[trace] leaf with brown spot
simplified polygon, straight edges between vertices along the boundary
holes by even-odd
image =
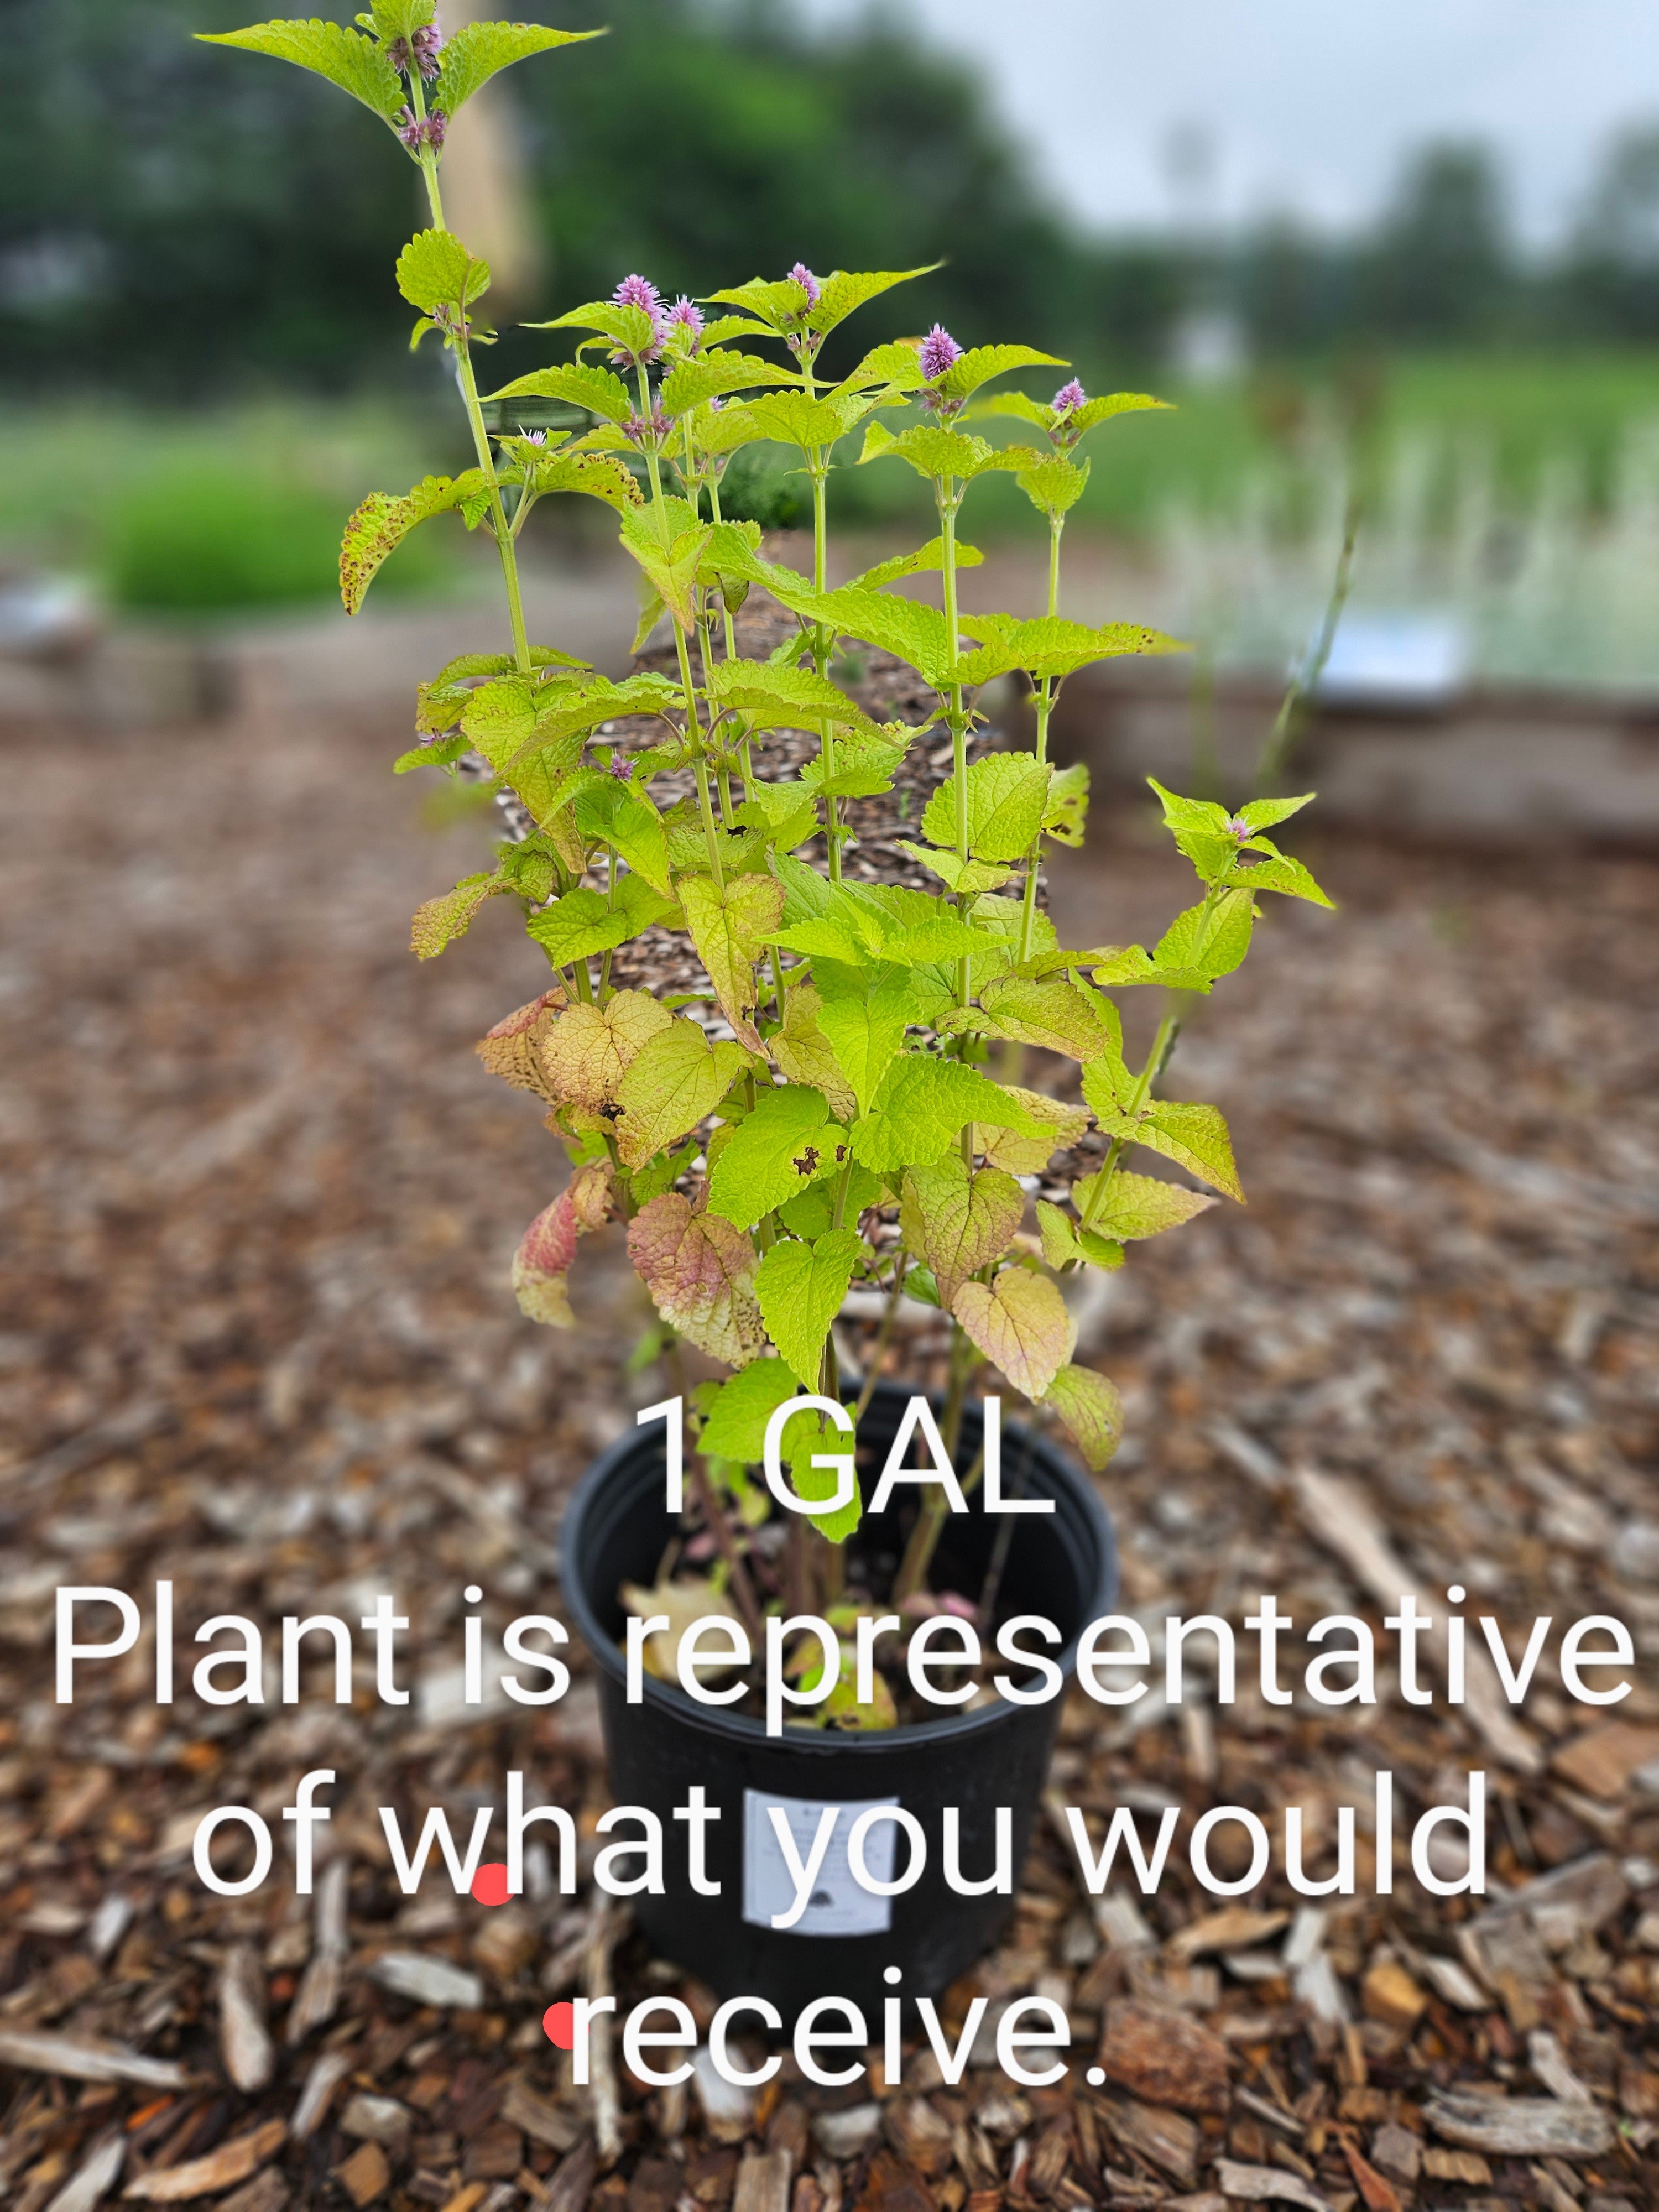
[[[1002,1371],[1014,1387],[1036,1402],[1042,1401],[1075,1346],[1076,1326],[1055,1285],[1048,1278],[1018,1267],[1005,1268],[989,1285],[969,1280],[958,1290],[950,1309],[977,1348]]]
[[[933,1273],[942,1304],[949,1305],[963,1282],[1006,1253],[1021,1224],[1025,1195],[1012,1176],[994,1167],[970,1174],[959,1157],[950,1157],[935,1165],[910,1168],[904,1178],[901,1218],[906,1244]]]
[[[553,1097],[592,1113],[616,1101],[619,1082],[649,1040],[669,1028],[674,1018],[647,993],[637,990],[616,991],[603,1007],[581,1002],[570,1006],[543,1040],[541,1061]]]
[[[732,1367],[743,1367],[763,1349],[767,1336],[753,1285],[758,1259],[750,1237],[721,1217],[696,1211],[684,1195],[671,1190],[647,1202],[630,1225],[628,1238],[629,1256],[664,1320],[700,1349]]]
[[[509,888],[495,870],[470,874],[447,892],[424,902],[411,918],[410,948],[422,961],[437,957],[456,939],[465,934],[482,905],[491,896]]]
[[[682,877],[679,886],[687,928],[714,988],[717,1001],[740,1042],[757,1054],[764,1050],[752,1019],[757,1002],[754,969],[764,949],[764,939],[778,927],[785,898],[781,885],[769,877],[749,876],[732,878],[719,888],[708,876]]]

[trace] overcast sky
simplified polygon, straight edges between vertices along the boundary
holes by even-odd
[[[1518,225],[1534,241],[1555,236],[1583,191],[1597,149],[1618,126],[1659,118],[1659,6],[1652,0],[877,0],[909,12],[934,35],[986,63],[1005,113],[1039,153],[1042,168],[1064,202],[1091,221],[1111,225],[1168,222],[1176,204],[1169,149],[1183,137],[1213,148],[1212,182],[1187,188],[1214,216],[1234,219],[1291,209],[1320,226],[1346,227],[1370,215],[1389,190],[1404,148],[1431,137],[1478,136],[1505,158]],[[866,12],[870,0],[801,0],[818,21],[847,20]]]

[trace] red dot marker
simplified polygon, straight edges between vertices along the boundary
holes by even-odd
[[[559,2049],[568,2051],[574,2048],[574,2005],[568,2000],[556,2002],[549,2007],[543,2016],[543,2027],[549,2039]]]
[[[509,1899],[508,1871],[506,1863],[489,1863],[480,1866],[471,1886],[471,1893],[475,1901],[484,1906],[494,1907],[506,1904]]]

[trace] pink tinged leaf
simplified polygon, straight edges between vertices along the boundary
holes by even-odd
[[[1115,1451],[1121,1437],[1123,1420],[1121,1401],[1115,1384],[1097,1371],[1074,1364],[1060,1367],[1051,1382],[1044,1402],[1052,1407],[1066,1426],[1088,1467],[1097,1471],[1105,1467]]]
[[[568,1296],[566,1278],[575,1255],[579,1229],[571,1189],[568,1188],[528,1227],[513,1259],[511,1283],[526,1317],[554,1327],[571,1327],[574,1319]]]
[[[1005,1268],[989,1285],[972,1280],[960,1286],[951,1309],[975,1346],[1003,1372],[1013,1387],[1035,1401],[1043,1399],[1056,1373],[1068,1359],[1076,1340],[1076,1326],[1056,1286],[1048,1278],[1017,1267]]]
[[[574,1173],[568,1192],[578,1235],[599,1230],[610,1217],[612,1194],[613,1170],[608,1158],[588,1163]]]
[[[690,876],[681,879],[680,888],[687,928],[712,983],[721,1010],[739,1042],[757,1055],[765,1050],[752,1018],[757,1002],[754,969],[764,949],[764,939],[777,928],[783,908],[783,887],[769,877],[737,877],[719,888],[708,877]]]
[[[696,1346],[730,1366],[743,1367],[763,1349],[767,1334],[752,1285],[758,1259],[750,1237],[720,1217],[696,1212],[684,1195],[670,1190],[650,1200],[633,1220],[627,1237],[630,1258],[663,1318]]]
[[[622,1078],[651,1037],[670,1028],[673,1017],[648,994],[639,990],[616,991],[604,1007],[581,1003],[571,1006],[544,1036],[541,1047],[543,1067],[550,1087],[559,1100],[594,1114],[615,1101]]]
[[[1022,1223],[1025,1195],[1012,1176],[991,1168],[970,1175],[959,1158],[951,1158],[933,1166],[914,1167],[906,1175],[901,1214],[906,1242],[933,1272],[942,1302],[948,1305],[963,1282],[1005,1253]]]
[[[494,1026],[474,1048],[484,1066],[517,1089],[527,1091],[555,1103],[541,1064],[539,1046],[557,1013],[567,1005],[566,993],[556,988],[522,1006]]]

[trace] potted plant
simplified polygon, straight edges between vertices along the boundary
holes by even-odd
[[[451,663],[418,688],[419,744],[396,763],[493,784],[508,824],[494,860],[416,915],[414,950],[434,957],[496,896],[514,898],[550,966],[546,991],[495,1024],[478,1048],[488,1066],[542,1099],[571,1164],[566,1185],[526,1231],[512,1274],[525,1313],[566,1327],[580,1239],[617,1221],[656,1310],[677,1395],[584,1477],[563,1531],[566,1596],[599,1665],[614,1785],[676,1839],[668,1892],[634,1900],[659,1945],[715,1984],[796,2006],[830,1990],[873,2002],[896,1965],[909,1996],[937,1992],[994,1936],[1038,1796],[1059,1706],[1033,1698],[1034,1645],[995,1690],[961,1644],[943,1712],[918,1703],[907,1655],[943,1619],[981,1636],[1039,1615],[1060,1664],[1115,1589],[1110,1532],[1091,1486],[1037,1423],[1052,1415],[1091,1469],[1107,1463],[1121,1422],[1112,1383],[1076,1362],[1065,1283],[1241,1190],[1222,1114],[1158,1091],[1181,1018],[1169,1012],[1139,1066],[1127,1058],[1115,991],[1206,992],[1245,957],[1262,891],[1326,902],[1310,876],[1265,835],[1304,800],[1261,799],[1238,811],[1158,791],[1198,890],[1156,946],[1062,947],[1038,895],[1044,840],[1081,841],[1087,774],[1048,759],[1048,720],[1064,678],[1101,657],[1172,649],[1144,627],[1079,625],[1058,613],[1063,529],[1089,475],[1084,441],[1145,395],[991,393],[1009,374],[1066,366],[1026,344],[961,348],[945,331],[877,344],[839,376],[821,368],[824,344],[855,312],[927,272],[788,273],[669,303],[641,276],[539,327],[571,334],[574,358],[479,395],[489,270],[444,223],[440,163],[448,118],[498,68],[578,36],[527,25],[471,24],[444,40],[430,0],[379,0],[356,26],[272,22],[222,38],[326,76],[379,113],[422,173],[431,216],[396,264],[416,332],[448,349],[472,434],[476,465],[363,503],[346,526],[340,576],[349,611],[409,532],[446,511],[496,539],[509,618],[507,649]],[[534,504],[557,493],[609,505],[646,597],[635,671],[618,683],[526,634],[516,550]],[[773,1925],[782,1832],[763,1816],[897,1805],[921,1824],[927,1866],[902,1905],[828,1875],[789,1928]],[[1029,616],[962,612],[960,512],[977,482],[1010,471],[1049,532],[1047,605]],[[855,458],[909,467],[932,489],[938,532],[918,550],[830,587],[826,487]],[[772,558],[757,525],[722,513],[721,480],[733,454],[766,443],[791,452],[811,492],[811,573]],[[949,1323],[944,1374],[878,1382],[902,1304]],[[987,750],[983,688],[1012,675],[1031,687],[1030,746]],[[758,1656],[770,1632],[787,1697],[737,1658],[679,1665],[682,1637],[712,1622]],[[864,1511],[900,1428],[933,1445],[935,1475]],[[833,1326],[848,1299],[877,1297],[859,1386],[841,1373]],[[696,1785],[717,1816],[700,1876],[670,1815]],[[970,1386],[989,1367],[1037,1411],[1009,1435]],[[1026,1047],[1076,1066],[1056,1097],[1018,1081]],[[1026,1513],[951,1512],[994,1473]],[[624,1695],[627,1614],[644,1620],[642,1696]],[[781,1503],[757,1479],[769,1429],[793,1492]],[[1133,1147],[1162,1156],[1207,1192],[1129,1169]],[[888,1620],[862,1668],[833,1641]],[[875,839],[867,824],[896,792],[916,810]],[[683,1455],[690,1501],[672,1511],[665,1477]],[[572,419],[561,432],[523,427],[551,402]],[[1018,426],[1000,446],[974,426],[995,415]],[[937,606],[895,587],[937,576]],[[681,1345],[727,1374],[689,1376]],[[904,682],[872,690],[872,659]]]

